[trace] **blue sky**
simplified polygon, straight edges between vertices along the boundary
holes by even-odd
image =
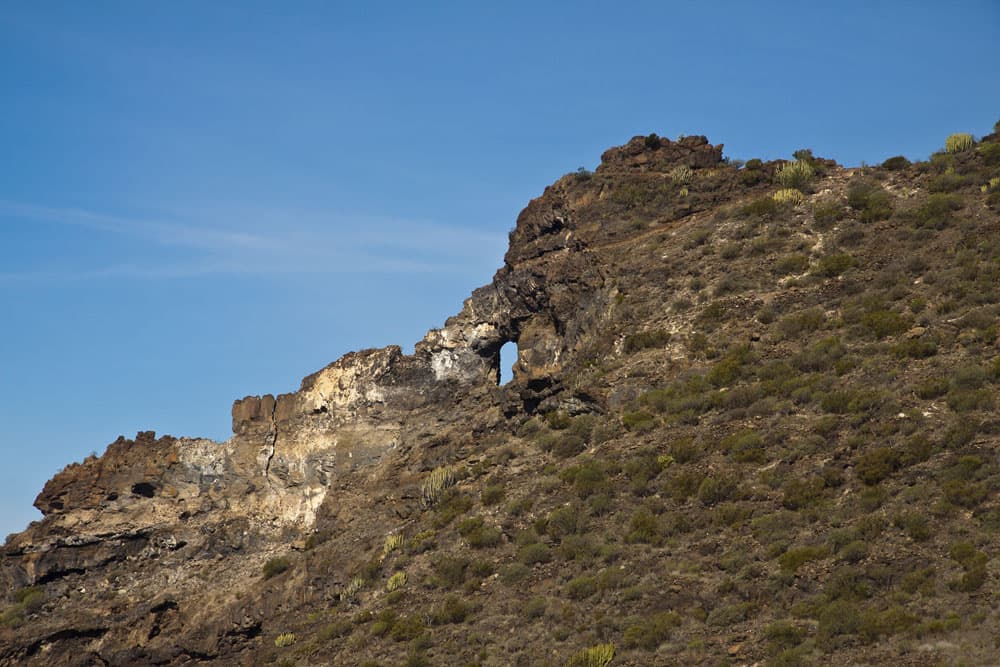
[[[257,2],[0,2],[0,291],[2,367],[0,374],[0,456],[0,538],[38,516],[30,501],[57,469],[138,430],[227,438],[231,401],[243,395],[294,390],[301,378],[352,349],[397,343],[406,348],[461,307],[462,300],[498,268],[518,210],[550,182],[580,166],[595,167],[603,150],[638,134],[705,134],[732,158],[785,157],[802,146],[851,166],[899,154],[925,159],[955,130],[986,134],[1000,115],[1000,4],[986,0],[947,4],[936,2],[553,2],[549,3]]]

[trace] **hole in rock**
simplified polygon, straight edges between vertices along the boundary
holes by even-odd
[[[152,498],[155,492],[155,488],[152,484],[145,482],[141,482],[133,485],[131,490],[133,494],[148,498]]]
[[[518,352],[517,343],[513,341],[509,341],[501,347],[499,354],[499,385],[504,385],[513,379],[513,367],[518,358]]]

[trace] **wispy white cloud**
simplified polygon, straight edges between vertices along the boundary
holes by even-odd
[[[179,223],[171,223],[132,218],[125,218],[73,208],[54,208],[0,200],[0,217],[9,217],[43,223],[81,227],[93,230],[147,239],[163,245],[184,246],[209,250],[239,247],[266,247],[271,240],[258,235]]]
[[[323,213],[268,211],[215,211],[189,216],[183,221],[165,221],[119,216],[75,208],[57,208],[0,199],[0,221],[7,219],[30,224],[77,227],[101,235],[123,236],[149,251],[152,261],[114,263],[106,266],[42,268],[16,271],[0,271],[0,280],[7,283],[68,280],[131,279],[163,280],[225,274],[234,275],[352,273],[451,273],[481,269],[484,260],[493,260],[502,250],[502,239],[482,231],[433,223],[386,219],[349,220]],[[221,221],[213,224],[193,222],[206,216]],[[38,258],[57,266],[57,258]]]

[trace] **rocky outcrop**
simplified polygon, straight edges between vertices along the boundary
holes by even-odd
[[[654,134],[646,137],[638,136],[631,139],[627,144],[607,150],[602,156],[597,172],[616,172],[620,171],[668,173],[678,167],[687,167],[691,169],[702,169],[715,167],[723,162],[723,144],[711,145],[705,136],[683,136],[675,142]]]
[[[294,537],[344,529],[360,506],[370,516],[407,517],[418,505],[417,473],[444,461],[460,447],[467,452],[505,418],[530,415],[541,406],[574,414],[600,410],[599,400],[565,384],[568,369],[581,366],[620,298],[616,276],[609,277],[597,253],[634,230],[634,221],[603,216],[616,183],[666,182],[677,167],[707,171],[721,164],[721,148],[698,136],[673,141],[636,136],[624,146],[607,151],[595,174],[600,186],[581,191],[576,174],[563,178],[526,206],[518,218],[504,264],[490,284],[474,290],[459,312],[419,341],[409,356],[396,346],[351,352],[306,378],[294,393],[242,397],[232,407],[232,437],[224,442],[140,433],[134,439],[118,438],[103,455],[67,467],[47,484],[35,502],[45,518],[8,542],[0,557],[0,585],[9,590],[43,584],[50,599],[81,600],[70,617],[52,617],[21,632],[17,645],[0,649],[0,664],[50,660],[47,664],[72,664],[83,645],[94,653],[88,660],[113,664],[170,663],[225,657],[228,646],[240,646],[260,633],[261,607],[281,602],[269,599],[240,600],[223,592],[243,590],[267,559]],[[517,342],[514,382],[498,390],[501,346]],[[186,618],[184,649],[166,638]],[[671,209],[674,217],[688,214],[699,201],[693,198]],[[353,528],[359,541],[378,534],[374,524]],[[206,619],[200,610],[207,605],[225,611]]]

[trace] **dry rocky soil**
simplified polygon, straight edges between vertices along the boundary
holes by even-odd
[[[564,175],[520,213],[502,269],[439,329],[430,331],[409,356],[396,347],[351,353],[304,379],[298,392],[241,399],[233,405],[233,437],[224,442],[141,433],[55,475],[35,501],[45,516],[0,548],[0,665],[578,665],[994,665],[1000,663],[998,397],[1000,386],[1000,134],[915,162],[896,157],[877,167],[846,168],[802,150],[794,161],[736,163],[702,137],[638,137],[605,153],[598,170]],[[513,381],[498,387],[499,348],[512,340],[519,346]]]

